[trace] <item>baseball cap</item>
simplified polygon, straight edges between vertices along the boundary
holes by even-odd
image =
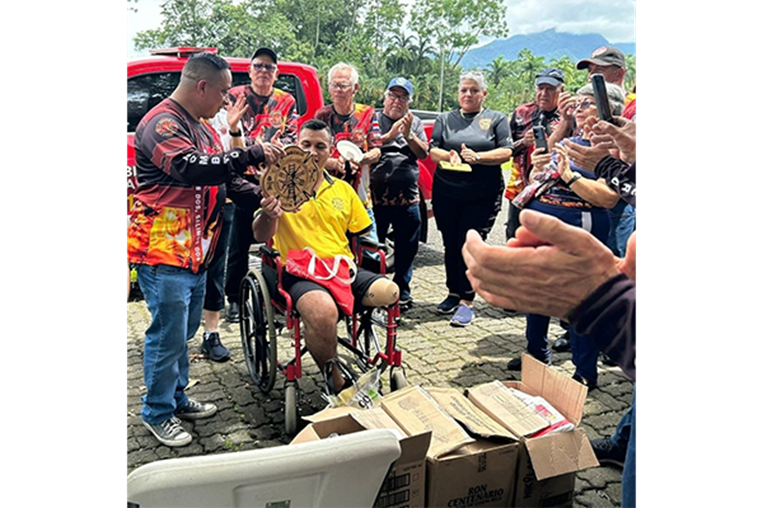
[[[591,63],[598,65],[605,66],[613,65],[622,68],[626,68],[625,58],[622,52],[617,48],[608,46],[604,46],[594,50],[590,58],[581,60],[577,64],[576,69],[586,69]]]
[[[548,84],[556,87],[564,83],[564,78],[563,71],[557,68],[548,68],[541,71],[536,77],[535,85],[537,86],[541,84]]]
[[[261,55],[265,55],[270,57],[275,64],[278,61],[276,53],[271,49],[267,47],[261,47],[255,51],[251,58],[251,60]]]
[[[387,91],[394,87],[400,87],[406,90],[409,96],[413,96],[413,84],[407,79],[403,77],[396,77],[390,81],[389,86],[388,84]]]

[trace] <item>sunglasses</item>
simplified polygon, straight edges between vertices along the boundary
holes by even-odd
[[[594,104],[594,102],[590,100],[584,100],[576,105],[575,109],[581,110],[585,110],[586,109]]]
[[[407,95],[398,95],[393,93],[389,93],[388,92],[387,97],[393,101],[397,101],[401,103],[408,103],[410,99],[411,98]]]
[[[273,64],[253,63],[251,67],[257,71],[259,71],[264,70],[268,72],[272,72],[276,70],[277,66]]]
[[[349,89],[353,86],[351,84],[343,83],[330,83],[330,87],[336,90],[339,90],[344,91]]]

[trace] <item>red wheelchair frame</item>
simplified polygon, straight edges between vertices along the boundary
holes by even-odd
[[[276,370],[285,375],[285,430],[288,435],[294,435],[297,427],[297,383],[302,377],[302,357],[308,350],[303,344],[299,315],[293,305],[291,297],[282,287],[284,268],[279,252],[268,245],[263,245],[259,250],[262,260],[262,271],[250,270],[241,283],[239,300],[241,308],[240,332],[247,368],[254,384],[267,394],[275,384]],[[390,366],[390,387],[392,391],[408,385],[402,367],[402,355],[397,346],[397,324],[400,314],[399,303],[395,303],[388,307],[366,307],[350,316],[342,315],[349,337],[338,337],[338,343],[354,355],[358,367],[364,372],[372,368],[379,368],[381,372]],[[367,239],[352,240],[357,266],[369,265],[373,260],[363,255],[366,251],[378,253],[379,267],[373,271],[386,275],[386,255],[384,247]],[[277,338],[284,325],[276,322],[275,310],[286,319],[285,328],[292,332],[293,359],[283,363],[277,359]],[[376,336],[375,326],[386,331],[386,341],[383,349]],[[274,285],[279,297],[271,297],[271,289]],[[386,319],[379,319],[379,313],[386,314]],[[264,274],[268,272],[271,280]]]

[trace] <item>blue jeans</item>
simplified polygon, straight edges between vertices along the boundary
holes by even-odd
[[[626,417],[628,417],[630,429],[627,444],[627,449],[623,472],[622,491],[622,508],[635,508],[636,504],[636,407],[636,402],[635,385],[634,388],[633,402],[631,407],[622,418],[618,428],[618,432]]]
[[[418,204],[406,206],[385,206],[379,205],[375,206],[376,222],[378,228],[379,240],[382,244],[386,239],[390,224],[394,232],[395,246],[395,272],[392,280],[399,286],[401,299],[405,296],[410,296],[410,283],[412,279],[413,267],[413,261],[418,251],[422,221]]]
[[[573,363],[576,367],[575,373],[589,381],[597,383],[597,362],[599,351],[591,337],[578,335],[572,327],[568,328]],[[551,355],[547,335],[550,317],[536,314],[527,314],[525,335],[528,342],[528,353],[540,361],[548,361]]]
[[[373,208],[369,204],[369,206],[366,210],[371,221],[371,229],[367,237],[370,240],[376,243],[379,243],[378,231]],[[365,258],[372,259],[376,261],[380,261],[380,256],[378,252],[372,252],[367,250],[362,253]]]
[[[366,209],[368,215],[371,220],[371,230],[367,238],[377,243],[379,242],[378,231],[373,208],[369,205]]]
[[[615,255],[621,258],[625,256],[627,241],[635,229],[636,216],[636,212],[634,207],[621,200],[620,200],[617,205],[610,210],[610,221],[611,225],[606,244]]]
[[[188,383],[189,361],[186,341],[194,336],[200,325],[206,280],[206,272],[195,274],[187,269],[165,265],[137,265],[137,278],[152,317],[151,323],[146,331],[143,366],[146,394],[142,397],[143,407],[141,413],[143,420],[151,424],[158,424],[172,417],[176,409],[184,406],[188,400],[184,390]]]
[[[593,236],[603,242],[606,238],[610,230],[609,211],[599,208],[585,210],[551,205],[534,200],[529,203],[528,208],[557,217],[565,223],[588,230]],[[598,348],[591,337],[579,335],[570,327],[570,344],[572,351],[572,360],[576,368],[576,374],[595,384],[597,380],[597,363],[599,352]],[[525,334],[528,342],[528,353],[541,361],[547,361],[550,357],[547,334],[550,317],[534,314],[526,314],[526,330]]]

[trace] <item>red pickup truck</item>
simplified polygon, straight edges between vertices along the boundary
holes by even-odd
[[[133,197],[137,184],[135,176],[134,132],[143,116],[153,107],[171,94],[178,84],[182,68],[190,56],[201,51],[217,52],[216,48],[177,47],[164,49],[150,50],[150,57],[128,60],[127,67],[127,206],[128,213],[133,204]],[[320,82],[316,69],[304,64],[288,62],[279,62],[279,76],[274,86],[292,94],[295,98],[299,117],[299,125],[313,117],[316,111],[324,105]],[[432,179],[435,166],[430,158],[419,162],[420,171],[419,186],[421,196],[422,218],[431,217],[431,197]],[[232,86],[247,84],[251,81],[248,74],[250,60],[245,58],[225,58],[231,66],[232,76]],[[430,136],[436,113],[414,111],[422,118],[427,136]],[[426,242],[428,220],[424,219],[422,225],[422,241]]]

